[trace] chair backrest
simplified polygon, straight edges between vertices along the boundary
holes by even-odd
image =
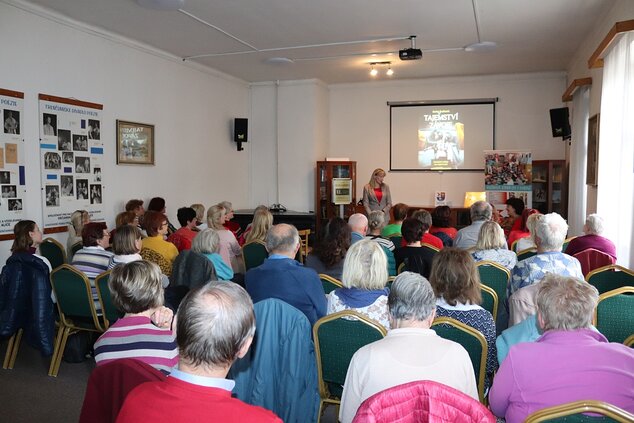
[[[95,284],[101,306],[104,327],[107,328],[116,321],[120,317],[120,313],[113,304],[108,284],[109,278],[111,273],[111,269],[95,277]]]
[[[510,250],[511,250],[517,253],[517,247],[519,239],[515,239],[511,245]]]
[[[217,280],[217,275],[213,263],[206,257],[202,254],[189,250],[185,250],[180,252],[174,261],[172,268],[172,273],[170,276],[170,287],[177,287],[181,286],[190,289],[196,288],[203,285],[212,280]]]
[[[535,412],[529,415],[524,423],[557,422],[594,422],[613,421],[626,423],[630,423],[634,421],[634,415],[616,406],[601,401],[587,400],[582,400],[546,408]],[[605,417],[592,417],[580,413],[590,413],[599,414]]]
[[[406,269],[406,264],[407,263],[403,262],[398,266],[397,271],[397,275],[405,271]]]
[[[631,334],[624,342],[624,344],[629,347],[634,347],[634,334]]]
[[[605,266],[614,264],[616,261],[613,257],[608,254],[598,250],[590,248],[572,255],[580,262],[582,270],[584,277],[588,275],[591,271]]]
[[[494,289],[486,285],[480,284],[483,302],[481,305],[483,308],[491,313],[494,320],[498,319],[497,318],[498,307],[499,305],[498,297]]]
[[[634,286],[634,272],[631,270],[618,265],[609,265],[593,270],[586,275],[586,281],[596,287],[600,294],[626,286]]]
[[[434,320],[431,327],[440,337],[451,340],[460,344],[466,349],[470,357],[475,373],[480,401],[484,403],[484,388],[486,372],[486,360],[488,349],[486,340],[483,334],[475,329],[453,318],[439,317]]]
[[[328,275],[324,274],[319,274],[319,277],[322,283],[323,288],[325,294],[329,294],[332,291],[343,286],[341,281]]]
[[[562,247],[561,251],[564,252],[565,252],[569,244],[576,236],[574,236],[566,239],[562,245]]]
[[[40,254],[48,259],[53,269],[58,267],[67,262],[65,250],[61,243],[56,240],[52,238],[45,238],[39,246]]]
[[[421,243],[421,247],[423,248],[427,248],[433,252],[434,253],[439,252],[440,250],[440,249],[433,245],[428,243]]]
[[[319,383],[319,390],[322,398],[328,398],[332,396],[340,398],[343,391],[343,386],[350,362],[355,352],[363,346],[383,338],[387,332],[382,325],[355,311],[347,310],[326,316],[317,321],[313,328]]]
[[[301,263],[304,263],[307,256],[309,252],[308,250],[309,244],[308,245],[309,237],[311,230],[309,229],[305,229],[303,230],[298,230],[298,232],[300,239],[300,249],[299,249],[301,257]]]
[[[242,253],[246,271],[252,268],[260,266],[268,256],[268,252],[264,242],[260,240],[255,240],[245,244],[242,248]]]
[[[63,264],[51,272],[51,280],[52,288],[56,298],[60,319],[65,326],[74,326],[70,317],[79,317],[91,319],[95,328],[102,332],[105,330],[98,318],[92,296],[92,292],[90,283],[87,277],[81,272],[71,265]]]
[[[411,423],[434,422],[436,416],[443,416],[442,421],[482,423],[495,423],[496,419],[484,405],[462,392],[441,383],[429,380],[423,380],[406,383],[389,388],[372,395],[363,402],[357,411],[353,423],[380,422],[390,422],[398,415],[400,423]]]
[[[388,236],[388,239],[392,241],[396,248],[397,248],[401,247],[402,241],[402,234],[400,233],[395,233]]]
[[[82,242],[77,242],[71,246],[71,257],[78,251],[83,248],[83,246]]]
[[[524,250],[517,253],[517,260],[520,261],[528,258],[533,256],[537,254],[537,252],[536,248],[531,248]]]
[[[623,287],[618,289],[604,293],[599,296],[599,300],[594,317],[594,323],[597,329],[611,342],[624,343],[627,338],[634,333],[634,302],[634,287]]]
[[[510,278],[510,274],[509,270],[497,263],[490,261],[481,261],[476,263],[480,278],[481,284],[488,286],[494,290],[498,299],[498,304],[506,303],[507,289]]]

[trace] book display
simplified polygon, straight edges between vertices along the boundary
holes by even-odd
[[[548,160],[536,161],[532,161],[532,166],[533,180],[532,178],[533,207],[543,213],[555,212],[567,219],[568,178],[565,160]]]
[[[352,161],[318,161],[316,165],[316,186],[315,193],[316,199],[315,203],[316,231],[320,237],[322,225],[335,216],[339,216],[343,207],[343,218],[347,219],[350,215],[355,213],[356,193],[356,162]]]

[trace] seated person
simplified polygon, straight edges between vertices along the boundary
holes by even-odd
[[[519,239],[526,238],[531,236],[527,223],[529,217],[534,214],[539,214],[538,210],[530,208],[525,208],[520,217],[517,221],[520,223],[517,229],[511,230],[508,236],[508,247],[511,248],[514,242]],[[516,248],[516,252],[523,251]]]
[[[115,227],[110,233],[110,239],[113,240],[117,229],[118,228],[124,225],[133,225],[139,227],[139,223],[138,216],[132,211],[125,211],[117,214],[115,218]]]
[[[483,261],[491,261],[501,265],[511,271],[517,263],[517,257],[516,253],[510,250],[506,249],[506,242],[502,228],[496,223],[492,221],[488,221],[481,225],[480,233],[472,256],[476,262]]]
[[[164,240],[168,232],[168,227],[169,223],[165,214],[158,212],[148,210],[144,216],[144,225],[147,232],[148,236],[142,240],[142,249],[140,254],[144,259],[158,264],[161,269],[161,272],[169,277],[172,272],[172,264],[179,252],[175,245]]]
[[[239,245],[243,246],[246,242],[246,237],[251,230],[252,230],[253,222],[252,222],[247,225],[247,226],[243,232],[242,232],[238,238]],[[259,212],[258,211],[262,210],[266,210],[269,211],[268,207],[265,205],[258,205],[254,210],[254,220],[255,218],[255,214]]]
[[[455,248],[446,248],[437,253],[434,258],[431,275],[429,280],[437,297],[437,316],[453,318],[481,332],[487,342],[488,350],[486,364],[486,372],[485,389],[491,385],[493,375],[498,366],[495,342],[496,338],[496,326],[491,313],[480,306],[482,302],[479,273],[473,259],[467,251]]]
[[[177,248],[179,252],[185,250],[191,249],[192,241],[198,232],[194,230],[197,224],[196,211],[189,207],[178,208],[177,214],[177,218],[181,226],[179,229],[168,237],[166,241],[173,243]]]
[[[394,223],[388,224],[382,229],[381,234],[383,237],[387,237],[401,233],[401,227],[402,223],[407,216],[408,211],[409,207],[403,203],[398,203],[392,208],[392,212],[394,217]]]
[[[609,343],[603,335],[590,329],[593,312],[598,302],[598,291],[591,285],[573,277],[545,278],[540,284],[536,299],[538,310],[537,321],[544,334],[535,342],[518,344],[512,347],[496,375],[489,397],[490,407],[495,415],[506,418],[507,423],[523,422],[529,414],[544,408],[580,400],[594,400],[603,401],[624,409],[630,413],[634,412],[634,390],[630,389],[634,384],[634,350],[622,344]]]
[[[429,230],[429,233],[436,236],[440,233],[447,235],[451,241],[451,245],[449,245],[444,242],[445,246],[453,246],[453,240],[457,234],[457,229],[450,226],[451,210],[449,206],[437,206],[432,213],[432,225]]]
[[[125,314],[108,328],[106,332],[100,336],[94,346],[95,360],[98,366],[123,358],[133,358],[144,362],[168,374],[178,361],[178,351],[175,339],[175,334],[171,329],[173,313],[169,308],[163,306],[164,294],[159,267],[153,263],[141,260],[115,266],[108,281],[108,285],[114,306]]]
[[[191,250],[196,253],[202,254],[213,263],[218,279],[227,281],[232,279],[234,277],[234,273],[231,267],[226,265],[226,264],[218,252],[220,239],[216,230],[207,228],[199,232],[197,236],[194,239]]]
[[[543,216],[538,222],[535,229],[535,241],[537,248],[537,254],[524,260],[519,261],[513,270],[507,294],[507,298],[519,289],[541,281],[548,272],[583,279],[581,265],[577,259],[561,252],[568,228],[566,221],[558,213],[550,213]]]
[[[148,204],[147,211],[152,211],[162,213],[167,221],[167,229],[166,236],[170,235],[175,232],[176,232],[176,228],[171,224],[167,218],[166,209],[166,203],[164,199],[160,197],[153,197]]]
[[[433,258],[436,252],[428,248],[422,248],[421,241],[423,230],[423,225],[420,220],[412,218],[408,218],[403,222],[402,229],[402,235],[406,245],[395,250],[395,258],[397,270],[404,262],[404,270],[418,273],[427,278],[431,272]]]
[[[236,258],[241,256],[241,249],[233,232],[225,228],[224,225],[227,215],[227,210],[221,205],[214,205],[209,208],[207,212],[207,224],[208,228],[216,230],[219,237],[219,253],[227,266],[232,267],[232,269],[237,270],[238,266]]]
[[[348,368],[342,396],[339,418],[341,422],[348,423],[352,421],[359,407],[364,400],[376,393],[391,387],[405,383],[420,380],[432,380],[452,387],[478,400],[478,396],[474,371],[467,351],[457,343],[441,338],[430,328],[436,314],[435,295],[428,281],[417,273],[405,272],[396,277],[388,298],[391,328],[386,337],[363,347],[355,353]]]
[[[235,382],[225,378],[233,362],[247,354],[255,332],[255,320],[252,303],[245,291],[236,284],[212,282],[190,292],[179,306],[177,322],[179,355],[178,366],[174,368],[167,380],[144,383],[132,391],[127,398],[117,419],[118,423],[135,423],[143,421],[158,423],[230,421],[243,422],[282,422],[273,413],[262,408],[246,404],[230,396]]]
[[[328,314],[346,310],[353,310],[365,315],[389,329],[389,323],[387,303],[387,296],[390,292],[386,287],[388,277],[386,256],[382,248],[376,243],[369,240],[363,240],[351,246],[347,253],[345,260],[342,280],[343,288],[336,289],[329,294],[327,310]],[[375,211],[370,214],[377,212],[383,215],[382,211]]]
[[[596,214],[590,214],[586,219],[583,229],[584,235],[572,239],[568,245],[565,253],[569,255],[573,255],[590,248],[598,250],[612,256],[616,261],[616,247],[612,241],[602,236],[604,225],[603,218]]]
[[[428,211],[423,209],[419,209],[412,213],[412,218],[418,219],[423,225],[423,235],[421,239],[421,243],[429,244],[441,250],[444,246],[443,241],[438,237],[429,233],[429,230],[432,225],[432,216]],[[401,245],[406,245],[403,241]]]
[[[82,236],[83,248],[77,251],[73,257],[71,264],[86,275],[90,281],[93,286],[95,278],[100,274],[106,271],[114,254],[106,250],[110,245],[109,241],[110,237],[106,224],[102,222],[90,222],[85,224],[82,230]]]
[[[249,227],[249,231],[245,235],[243,244],[255,241],[260,241],[264,242],[268,231],[273,224],[273,216],[267,207],[256,210],[254,214],[253,220]]]
[[[395,249],[394,243],[390,240],[381,236],[381,231],[385,224],[385,215],[382,211],[377,210],[370,212],[368,219],[368,234],[366,238],[378,243],[383,249],[386,255],[389,276],[396,276],[396,266],[393,252]]]
[[[473,248],[476,245],[480,230],[481,225],[486,221],[491,220],[493,207],[490,204],[484,201],[477,201],[470,206],[470,217],[472,223],[468,226],[459,230],[454,239],[454,247],[465,249]]]
[[[368,230],[368,220],[366,216],[359,213],[355,213],[349,217],[348,221],[351,231],[351,245],[365,238]]]
[[[204,205],[199,203],[195,203],[190,206],[196,213],[196,226],[195,230],[202,230],[207,228],[207,226],[204,222],[205,213],[205,209]]]
[[[288,224],[279,224],[271,227],[266,238],[266,246],[269,256],[262,265],[251,269],[246,273],[245,280],[246,289],[255,303],[267,298],[277,298],[295,307],[304,313],[312,325],[319,319],[326,315],[327,304],[322,285],[317,273],[312,269],[306,268],[294,259],[300,246],[300,239],[296,228]]]
[[[502,225],[501,225],[507,235],[512,231],[520,229],[521,223],[521,216],[525,208],[524,201],[520,198],[512,197],[507,199],[506,206],[507,218],[504,219]]]
[[[529,236],[517,240],[514,251],[517,253],[525,250],[530,249],[537,248],[534,240],[535,234],[535,228],[538,222],[543,215],[540,213],[536,213],[528,216],[526,223],[526,229],[528,230]]]
[[[342,219],[338,217],[334,217],[324,226],[324,233],[320,241],[307,256],[305,265],[320,274],[325,274],[341,281],[346,253],[350,247],[351,239],[351,231],[347,223]]]
[[[218,204],[225,209],[225,221],[223,224],[224,228],[232,232],[237,239],[240,235],[241,229],[240,225],[236,222],[232,222],[234,215],[234,211],[231,202],[227,201],[223,201]]]

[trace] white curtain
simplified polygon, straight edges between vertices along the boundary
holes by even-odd
[[[589,90],[588,86],[582,86],[573,95],[572,134],[570,153],[569,186],[568,211],[569,236],[581,235],[586,215],[587,194],[586,179],[587,141],[589,110]]]
[[[634,191],[634,32],[629,32],[624,34],[604,58],[603,81],[601,104],[599,147],[599,169],[597,201],[597,212],[604,217],[606,224],[605,236],[615,242],[617,249],[618,263],[630,269],[634,263],[634,250],[632,246],[634,223],[633,205]]]

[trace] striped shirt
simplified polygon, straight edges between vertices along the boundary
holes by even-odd
[[[117,359],[130,358],[142,361],[166,373],[170,373],[171,369],[178,363],[178,350],[173,332],[167,329],[162,329],[154,326],[149,318],[144,316],[128,316],[117,320],[97,341],[94,346],[95,359],[98,366],[105,364]]]
[[[101,306],[99,302],[97,292],[94,283],[95,278],[100,274],[108,270],[108,266],[114,254],[112,252],[104,250],[101,246],[91,246],[89,247],[84,247],[75,253],[71,264],[80,271],[84,273],[88,278],[92,287],[92,297],[98,314],[101,314]]]

